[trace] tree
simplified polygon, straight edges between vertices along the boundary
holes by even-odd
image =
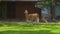
[[[51,19],[52,21],[54,17],[55,19],[55,1],[58,1],[56,0],[41,0],[43,1],[43,5],[47,7],[48,8],[49,6],[51,10],[50,11],[51,15]]]

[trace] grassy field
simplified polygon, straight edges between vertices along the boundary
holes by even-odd
[[[34,25],[25,23],[21,23],[15,24],[17,23],[13,24],[15,23],[10,24],[12,23],[0,23],[0,34],[60,34],[60,24],[34,24]]]

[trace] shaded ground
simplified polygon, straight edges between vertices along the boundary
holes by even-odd
[[[25,23],[26,23],[26,20],[14,19],[3,19],[1,20],[0,21],[1,22],[5,23],[3,22],[10,23],[22,23],[20,22]],[[54,22],[52,21],[47,23],[60,23],[60,21],[58,20]],[[44,22],[39,22],[42,23],[46,23]]]

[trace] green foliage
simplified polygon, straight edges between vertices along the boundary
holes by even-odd
[[[42,0],[42,4],[45,6],[50,6],[52,2],[52,0]],[[56,4],[56,2],[59,2],[60,4],[60,0],[54,0]]]
[[[50,6],[52,2],[51,0],[42,0],[42,4],[45,6]]]
[[[56,2],[60,2],[60,0],[55,0]]]

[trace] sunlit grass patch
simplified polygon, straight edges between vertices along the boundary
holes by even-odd
[[[23,23],[1,23],[4,25],[0,26],[0,33],[5,34],[59,34],[60,32],[60,24],[35,24]]]

